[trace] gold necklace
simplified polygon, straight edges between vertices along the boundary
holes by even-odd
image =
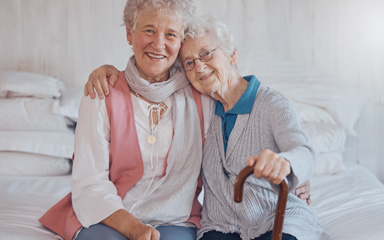
[[[157,139],[155,135],[154,136],[154,131],[158,123],[163,116],[166,110],[167,110],[167,106],[164,102],[160,103],[154,103],[146,99],[136,92],[134,91],[130,88],[131,92],[134,93],[137,98],[148,103],[149,104],[148,109],[149,126],[150,130],[150,136],[148,136],[147,141],[148,143],[152,145],[156,143]],[[155,121],[155,116],[156,118],[156,123],[154,123]]]

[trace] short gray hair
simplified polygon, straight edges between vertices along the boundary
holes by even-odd
[[[185,39],[192,39],[199,38],[207,34],[215,38],[215,40],[222,51],[228,56],[232,56],[236,48],[235,38],[231,32],[225,24],[217,19],[211,15],[205,15],[196,18],[188,27],[185,33]]]
[[[135,30],[137,18],[139,11],[145,9],[155,9],[160,12],[163,10],[173,10],[175,13],[177,19],[181,22],[182,28],[182,36],[184,39],[184,32],[187,26],[190,24],[194,17],[196,8],[194,4],[193,0],[128,0],[125,7],[124,12],[124,23],[131,31]]]

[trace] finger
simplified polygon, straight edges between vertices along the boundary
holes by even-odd
[[[297,188],[296,190],[295,188],[295,194],[296,196],[300,196],[302,194],[306,192],[306,191],[301,188]]]
[[[300,194],[308,192],[309,194],[310,190],[310,182],[308,181],[304,183],[299,186],[295,189],[295,193],[296,195],[300,195]]]
[[[311,205],[311,198],[310,197],[306,199],[308,205]]]
[[[88,81],[85,86],[85,87],[90,95],[91,99],[94,99],[96,95],[94,91],[93,85],[91,81]]]
[[[266,162],[265,158],[257,157],[257,160],[255,165],[254,166],[254,174],[257,178],[261,178],[262,177],[262,173],[266,164]]]
[[[154,229],[151,236],[151,240],[160,240],[160,232],[156,229]]]
[[[247,163],[249,167],[253,167],[256,163],[257,161],[257,157],[255,156],[249,156],[247,159]]]
[[[299,196],[301,194],[305,192],[306,192],[305,187],[304,185],[302,185],[298,186],[295,190],[295,195]]]
[[[150,227],[147,227],[142,231],[144,232],[139,233],[136,238],[134,237],[132,237],[132,239],[143,240],[152,240],[152,230],[148,228]],[[130,237],[129,239],[131,239]]]
[[[271,180],[272,180],[277,177],[279,173],[280,167],[277,162],[279,157],[278,155],[273,153],[274,152],[267,152],[259,157],[265,159],[265,163],[264,168],[262,171],[262,176]],[[273,171],[276,170],[276,172]]]
[[[88,96],[89,94],[88,90],[85,84],[84,89],[84,96]]]
[[[100,99],[103,99],[104,98],[104,94],[100,81],[100,79],[95,79],[97,80],[93,81],[93,86],[95,89]]]
[[[110,71],[109,77],[108,81],[111,86],[114,86],[118,78],[118,73],[119,73],[115,67],[112,71]]]
[[[281,158],[281,159],[276,166],[277,166],[281,167],[277,170],[279,171],[277,175],[274,179],[272,177],[272,183],[277,185],[281,183],[284,179],[285,178],[289,175],[290,171],[287,171],[287,166],[286,168],[287,162],[285,159]],[[276,173],[275,174],[276,176]]]
[[[307,186],[300,186],[296,189],[295,190],[295,194],[298,195],[305,193],[309,193],[310,191],[309,187]]]
[[[307,192],[303,193],[302,193],[299,195],[298,196],[300,199],[305,200],[309,198],[310,196],[311,195]]]
[[[280,165],[280,168],[279,173],[275,180],[271,181],[275,184],[280,184],[284,179],[285,178],[289,175],[291,171],[290,168],[290,163],[286,160],[285,159],[280,157],[278,165]]]
[[[280,165],[278,164],[276,164],[271,172],[269,177],[267,178],[274,184],[279,184],[280,182],[278,181],[279,179],[280,174],[281,176],[280,171]]]
[[[102,78],[101,81],[101,87],[104,95],[107,96],[108,96],[109,92],[109,89],[108,82],[107,78]]]

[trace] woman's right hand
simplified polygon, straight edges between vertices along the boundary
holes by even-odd
[[[104,98],[104,96],[108,96],[109,92],[108,82],[112,87],[116,83],[118,76],[119,72],[114,66],[110,65],[103,65],[92,72],[89,77],[88,82],[85,84],[84,91],[85,96],[91,95],[90,96],[92,99],[96,97],[95,89],[100,99]]]
[[[160,232],[154,228],[146,225],[134,216],[127,211],[123,209],[119,209],[103,220],[101,223],[119,232],[123,235],[130,240],[160,240]]]
[[[159,231],[152,227],[146,225],[142,223],[136,224],[138,225],[133,226],[128,238],[128,239],[133,240],[158,240],[160,239],[160,235]]]

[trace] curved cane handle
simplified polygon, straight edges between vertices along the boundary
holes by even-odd
[[[284,180],[280,183],[280,187],[277,205],[276,210],[275,219],[273,229],[272,240],[281,240],[282,236],[283,225],[286,206],[287,201],[288,197],[288,181],[285,177]],[[251,175],[254,171],[253,167],[246,166],[239,174],[236,180],[234,190],[234,201],[238,203],[242,201],[244,183],[247,177]]]

